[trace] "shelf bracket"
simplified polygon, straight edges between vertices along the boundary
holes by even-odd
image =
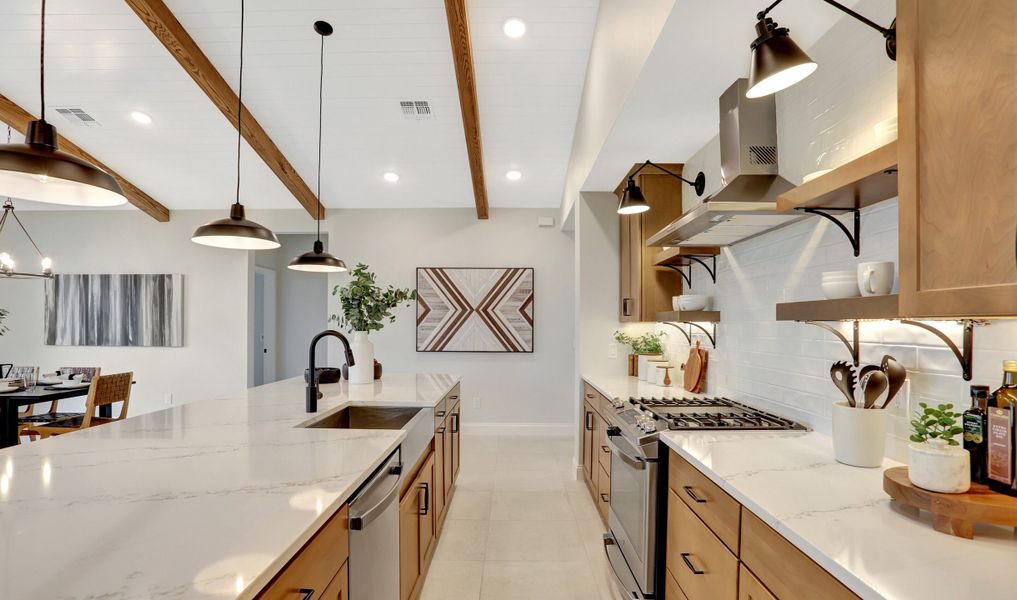
[[[677,265],[665,265],[666,267],[675,271],[682,275],[689,288],[693,288],[691,278],[693,262],[697,263],[703,267],[709,275],[713,283],[716,284],[716,255],[707,256],[712,259],[712,266],[702,259],[708,255],[699,256],[695,255],[684,255],[681,257],[693,261]],[[688,273],[681,269],[688,266]]]
[[[805,213],[817,215],[825,218],[834,223],[845,235],[851,243],[855,258],[860,255],[860,211],[858,208],[850,209],[845,209],[813,207],[798,207],[794,210],[800,210]],[[845,211],[853,213],[853,232],[831,213],[826,211],[835,211]]]
[[[853,325],[852,330],[852,339],[850,342],[846,336],[834,327],[826,323],[817,321],[806,320],[800,322],[820,327],[835,335],[847,348],[852,357],[853,365],[856,367],[860,366],[859,320],[852,321]]]
[[[972,379],[973,358],[973,335],[975,320],[964,320],[960,322],[963,324],[963,338],[962,343],[963,349],[961,349],[946,335],[938,329],[925,323],[906,319],[902,319],[900,323],[921,328],[935,335],[943,341],[954,354],[960,364],[964,380],[969,381]]]
[[[681,323],[689,326],[689,330],[687,331],[680,327],[678,323],[667,322],[663,322],[663,324],[668,325],[680,331],[687,341],[690,346],[693,344],[692,336],[695,332],[691,331],[693,327],[700,330],[709,340],[713,348],[715,349],[717,336],[716,323],[712,323],[712,333],[697,323],[689,321],[682,321]]]
[[[678,330],[685,338],[690,346],[692,345],[692,340],[690,335],[676,323],[668,322],[663,322],[664,325],[670,326]]]

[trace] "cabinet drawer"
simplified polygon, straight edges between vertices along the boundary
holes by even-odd
[[[597,491],[595,499],[597,507],[603,521],[607,523],[610,498],[610,476],[603,468],[598,468],[599,473],[597,481]]]
[[[739,550],[740,515],[741,505],[705,475],[676,453],[671,450],[669,472],[669,486],[702,520],[733,553],[737,554]]]
[[[460,384],[456,384],[452,390],[446,395],[444,399],[447,411],[450,412],[460,403]]]
[[[680,587],[689,600],[737,600],[738,560],[677,495],[673,490],[669,490],[667,529],[667,568],[675,577]]]
[[[678,585],[673,574],[667,571],[665,577],[665,600],[688,600],[687,598]]]
[[[447,398],[443,397],[434,407],[434,422],[436,431],[442,426],[447,416],[448,411],[447,402]]]
[[[593,450],[594,455],[596,456],[600,466],[609,476],[611,472],[611,452],[607,442],[607,423],[601,419],[598,419],[598,429]]]
[[[836,579],[752,513],[743,508],[741,544],[741,559],[764,586],[772,591],[773,595],[782,600],[812,600],[818,598],[826,600],[845,600],[859,598]]]
[[[746,568],[744,564],[741,564],[739,574],[739,600],[777,600],[750,571]]]
[[[349,600],[348,583],[348,560],[342,567],[338,573],[322,594],[321,600]]]
[[[257,597],[261,600],[296,600],[304,596],[297,591],[303,589],[315,590],[312,598],[321,598],[329,584],[336,576],[347,559],[349,552],[348,507],[344,506],[314,536]]]

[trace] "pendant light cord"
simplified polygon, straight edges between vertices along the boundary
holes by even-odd
[[[45,26],[46,0],[42,0],[41,5],[41,16],[40,55],[40,87],[41,111],[40,120],[45,121],[45,86],[44,69],[45,47]]]
[[[319,81],[319,121],[318,140],[317,173],[316,193],[317,199],[317,213],[316,217],[317,229],[317,240],[320,241],[321,207],[321,165],[322,143],[323,101],[323,60],[324,42],[325,36],[321,34],[320,66]]]
[[[238,88],[237,125],[238,134],[237,149],[237,165],[236,204],[240,205],[241,169],[242,129],[242,114],[243,108],[242,99],[244,44],[244,37],[245,5],[244,0],[241,0],[241,17],[240,50],[239,79]]]

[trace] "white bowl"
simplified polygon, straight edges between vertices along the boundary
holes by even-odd
[[[672,309],[675,311],[680,311],[680,300],[681,296],[673,296],[672,299]]]
[[[821,275],[821,279],[825,280],[840,279],[857,279],[857,270],[830,271],[824,272]]]
[[[825,281],[820,284],[823,292],[827,299],[851,298],[860,296],[860,290],[856,281],[833,282]]]
[[[686,294],[679,297],[678,302],[679,306],[679,310],[686,311],[691,311],[706,310],[709,297],[705,295],[694,295]]]

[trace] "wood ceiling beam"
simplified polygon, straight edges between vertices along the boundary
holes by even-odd
[[[232,125],[236,128],[238,98],[233,90],[162,0],[125,0],[126,4],[133,10]],[[242,136],[312,217],[324,218],[326,209],[322,206],[319,214],[317,198],[248,109],[244,106],[241,127]]]
[[[466,0],[445,0],[445,5],[458,90],[478,220],[488,218],[488,203],[483,164],[483,158],[472,46]]]
[[[105,171],[113,177],[121,187],[128,202],[147,214],[159,222],[168,222],[170,218],[169,210],[132,183],[62,135],[58,135],[58,145],[60,150],[94,165]],[[29,123],[37,118],[5,96],[0,95],[0,120],[21,133],[25,134]]]

